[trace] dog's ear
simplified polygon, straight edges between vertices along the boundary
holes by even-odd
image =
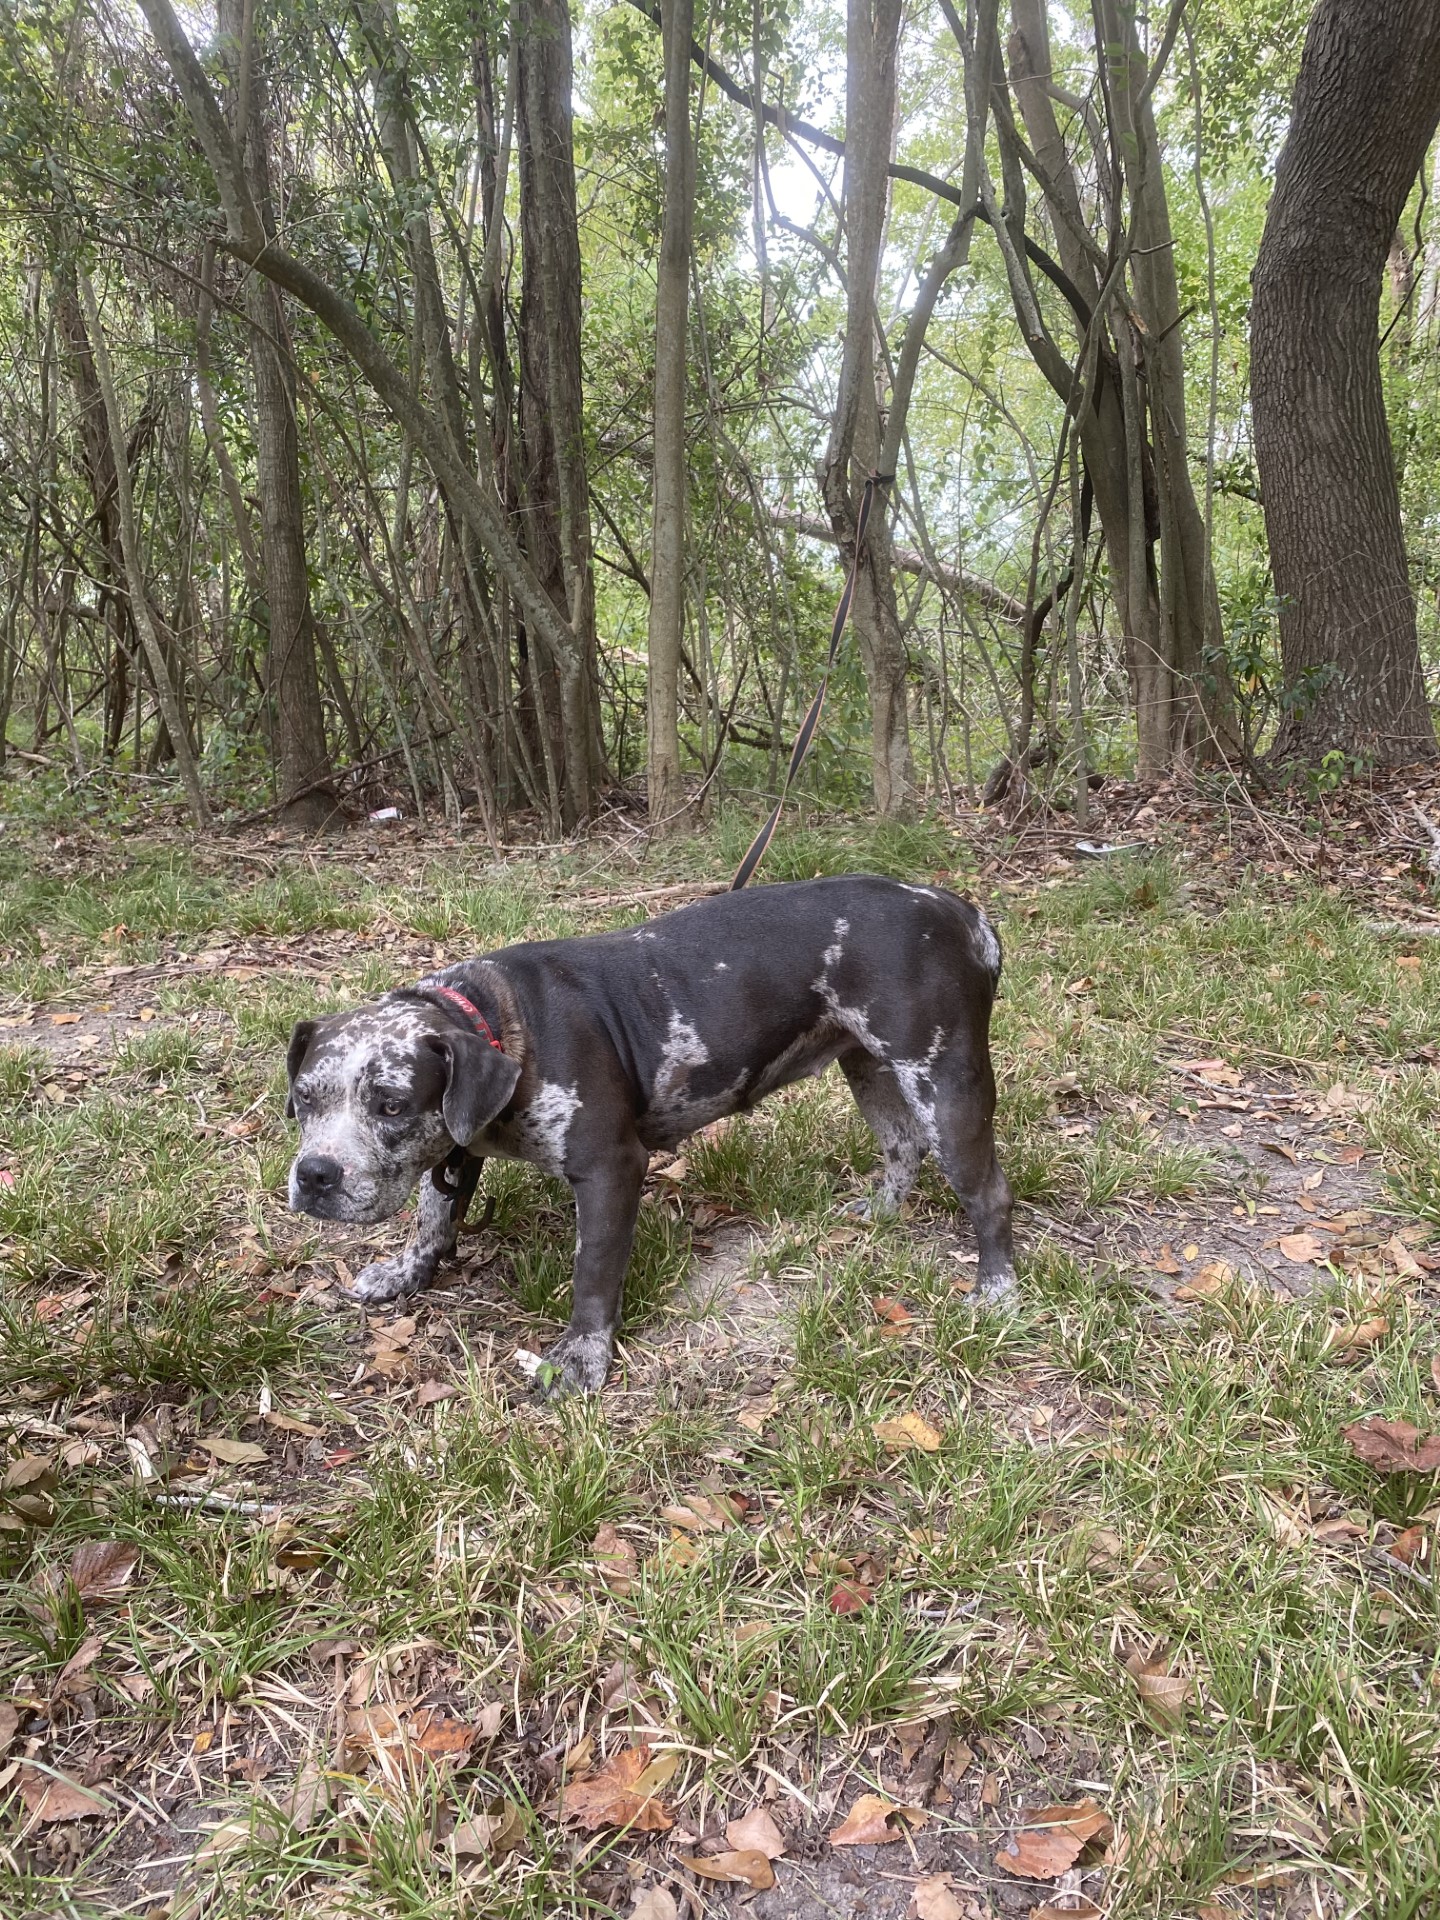
[[[425,1044],[439,1052],[446,1063],[446,1079],[441,1108],[447,1132],[458,1145],[467,1146],[486,1123],[495,1117],[508,1104],[521,1071],[517,1061],[473,1034],[457,1031],[426,1036]]]
[[[315,1020],[304,1019],[297,1022],[293,1028],[287,1051],[287,1066],[288,1088],[284,1112],[286,1118],[295,1118],[295,1110],[293,1092],[294,1082],[303,1062],[318,1024]]]

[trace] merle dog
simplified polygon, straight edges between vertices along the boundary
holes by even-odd
[[[873,1211],[897,1210],[931,1150],[969,1213],[979,1246],[978,1296],[994,1299],[1013,1285],[1010,1189],[994,1153],[989,1021],[1001,964],[1000,943],[982,911],[942,889],[859,875],[768,886],[709,898],[632,929],[573,939],[519,944],[455,966],[352,1012],[297,1023],[288,1048],[289,1112],[300,1121],[301,1143],[289,1177],[290,1206],[319,1218],[370,1224],[395,1214],[421,1179],[416,1225],[404,1251],[361,1270],[352,1293],[359,1302],[384,1302],[426,1287],[452,1248],[486,1156],[525,1160],[569,1181],[577,1209],[572,1318],[550,1355],[557,1387],[597,1391],[605,1380],[649,1155],[837,1061],[883,1152]]]

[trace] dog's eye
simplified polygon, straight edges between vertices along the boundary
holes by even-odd
[[[387,1117],[399,1116],[404,1111],[404,1102],[397,1100],[390,1100],[381,1102],[380,1109],[381,1114]]]

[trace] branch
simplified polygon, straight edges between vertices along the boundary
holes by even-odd
[[[773,104],[755,98],[753,93],[716,62],[703,46],[691,40],[692,62],[706,74],[726,97],[786,137],[801,140],[843,159],[846,149],[844,140]],[[887,177],[916,185],[959,209],[962,217],[968,212],[989,222],[989,214],[965,195],[964,189],[927,170],[905,163],[888,162]],[[1025,252],[1066,301],[1083,326],[1089,322],[1090,309],[1079,290],[1058,262],[1027,235],[1024,241]],[[658,28],[661,22],[658,0],[628,0]]]
[[[1021,625],[1026,617],[1026,602],[979,576],[926,557],[915,549],[896,545],[891,548],[891,563],[902,571],[930,582],[950,592],[972,598],[1007,623]],[[771,521],[776,527],[820,540],[828,546],[834,545],[834,533],[829,520],[784,507],[773,506],[768,509]]]

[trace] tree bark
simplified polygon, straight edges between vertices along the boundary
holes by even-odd
[[[533,570],[575,637],[569,656],[556,656],[527,625],[527,637],[542,646],[545,673],[558,695],[558,744],[563,754],[562,812],[566,826],[576,825],[593,811],[602,775],[589,495],[584,443],[581,362],[581,271],[572,138],[572,46],[568,0],[520,0],[515,17],[512,57],[518,62],[517,113],[521,213],[520,426],[524,544]]]
[[[876,291],[888,201],[888,170],[896,107],[900,0],[849,0],[847,23],[847,90],[844,188],[847,282],[846,322],[835,412],[822,471],[822,490],[834,534],[843,551],[853,549],[860,494],[851,479],[852,461],[860,482],[874,469],[881,443],[876,377]],[[882,815],[903,815],[913,797],[914,773],[909,740],[905,656],[894,592],[887,516],[871,514],[866,546],[857,575],[853,616],[868,688],[871,713],[871,769],[875,806]]]
[[[250,352],[255,393],[256,470],[268,630],[266,681],[271,704],[275,777],[283,816],[295,826],[321,826],[335,811],[311,616],[298,446],[294,366],[284,347],[287,334],[281,291],[269,279],[254,271],[245,277],[243,303],[250,330]],[[255,20],[251,19],[253,45],[246,48],[244,0],[220,0],[219,28],[237,72],[245,70],[236,105],[245,122],[234,129],[252,199],[267,239],[276,233],[270,166],[266,59]]]
[[[1330,750],[1390,764],[1435,756],[1436,742],[1421,665],[1379,361],[1378,296],[1392,236],[1440,117],[1440,8],[1425,0],[1319,0],[1308,30],[1291,115],[1253,278],[1251,381],[1256,454],[1280,618],[1283,679],[1289,712],[1276,743],[1276,756],[1317,760]]]
[[[685,605],[687,471],[686,414],[689,269],[695,181],[689,90],[690,49],[694,10],[693,0],[662,0],[665,92],[665,171],[663,220],[656,292],[653,493],[650,596],[647,646],[648,808],[651,827],[663,831],[677,824],[683,805],[678,726],[678,685]]]

